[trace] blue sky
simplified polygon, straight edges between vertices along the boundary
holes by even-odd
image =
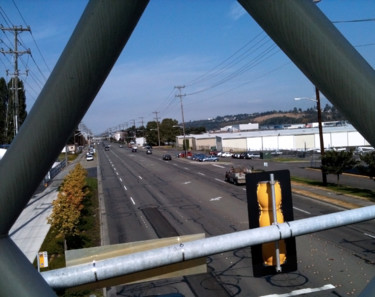
[[[82,121],[95,135],[110,129],[126,128],[134,123],[139,126],[155,119],[155,111],[160,119],[172,118],[182,122],[180,100],[175,96],[178,92],[175,86],[186,85],[182,90],[185,122],[234,114],[313,107],[314,103],[310,101],[293,101],[295,97],[314,97],[314,87],[235,0],[151,0],[120,57]],[[20,75],[25,84],[28,110],[30,110],[71,35],[88,1],[84,0],[10,0],[0,4],[0,22],[3,26],[16,25],[31,26],[32,34],[26,32],[20,33],[20,49],[31,49],[32,57],[23,54],[19,68],[22,74],[28,68],[29,76]],[[375,19],[375,0],[323,0],[317,5],[331,21],[343,21],[369,19]],[[373,68],[375,64],[375,21],[334,23],[337,27],[356,48]],[[6,70],[12,70],[12,60],[10,56],[0,55],[0,76],[7,77]],[[0,32],[1,48],[7,49],[14,37],[9,33]],[[329,102],[323,97],[322,106]]]

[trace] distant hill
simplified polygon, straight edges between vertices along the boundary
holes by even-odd
[[[211,119],[186,122],[185,124],[187,128],[205,127],[206,131],[218,130],[226,126],[251,123],[257,123],[261,126],[273,126],[293,124],[305,124],[318,121],[316,109],[312,108],[303,111],[300,109],[295,108],[291,111],[271,111],[259,113],[247,114],[242,114],[221,116]],[[322,121],[337,121],[346,120],[338,110],[327,104],[325,108],[322,111]]]

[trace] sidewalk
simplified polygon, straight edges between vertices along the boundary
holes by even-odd
[[[79,157],[65,168],[56,176],[53,179],[49,186],[42,191],[33,196],[28,203],[9,232],[10,237],[21,250],[32,264],[51,226],[47,222],[47,217],[52,213],[52,201],[56,199],[58,194],[57,190],[64,178],[74,167],[76,163],[81,161],[82,157],[81,154]]]

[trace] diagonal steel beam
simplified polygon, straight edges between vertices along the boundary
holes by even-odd
[[[40,294],[40,288],[46,288],[46,284],[35,269],[30,269],[31,265],[27,259],[12,242],[8,235],[9,230],[20,214],[46,173],[50,168],[65,144],[69,136],[81,120],[101,87],[130,36],[149,1],[115,0],[110,1],[92,0],[88,4],[75,30],[47,82],[18,134],[0,163],[0,274],[11,276],[8,278],[0,277],[0,296],[55,296],[52,290],[46,290],[44,294]]]

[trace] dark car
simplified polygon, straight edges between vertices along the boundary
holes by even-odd
[[[164,160],[172,160],[172,158],[170,154],[164,154],[162,158]]]
[[[146,152],[146,154],[152,154],[152,150],[151,149],[147,149]]]
[[[105,151],[109,151],[109,146],[105,146]]]

